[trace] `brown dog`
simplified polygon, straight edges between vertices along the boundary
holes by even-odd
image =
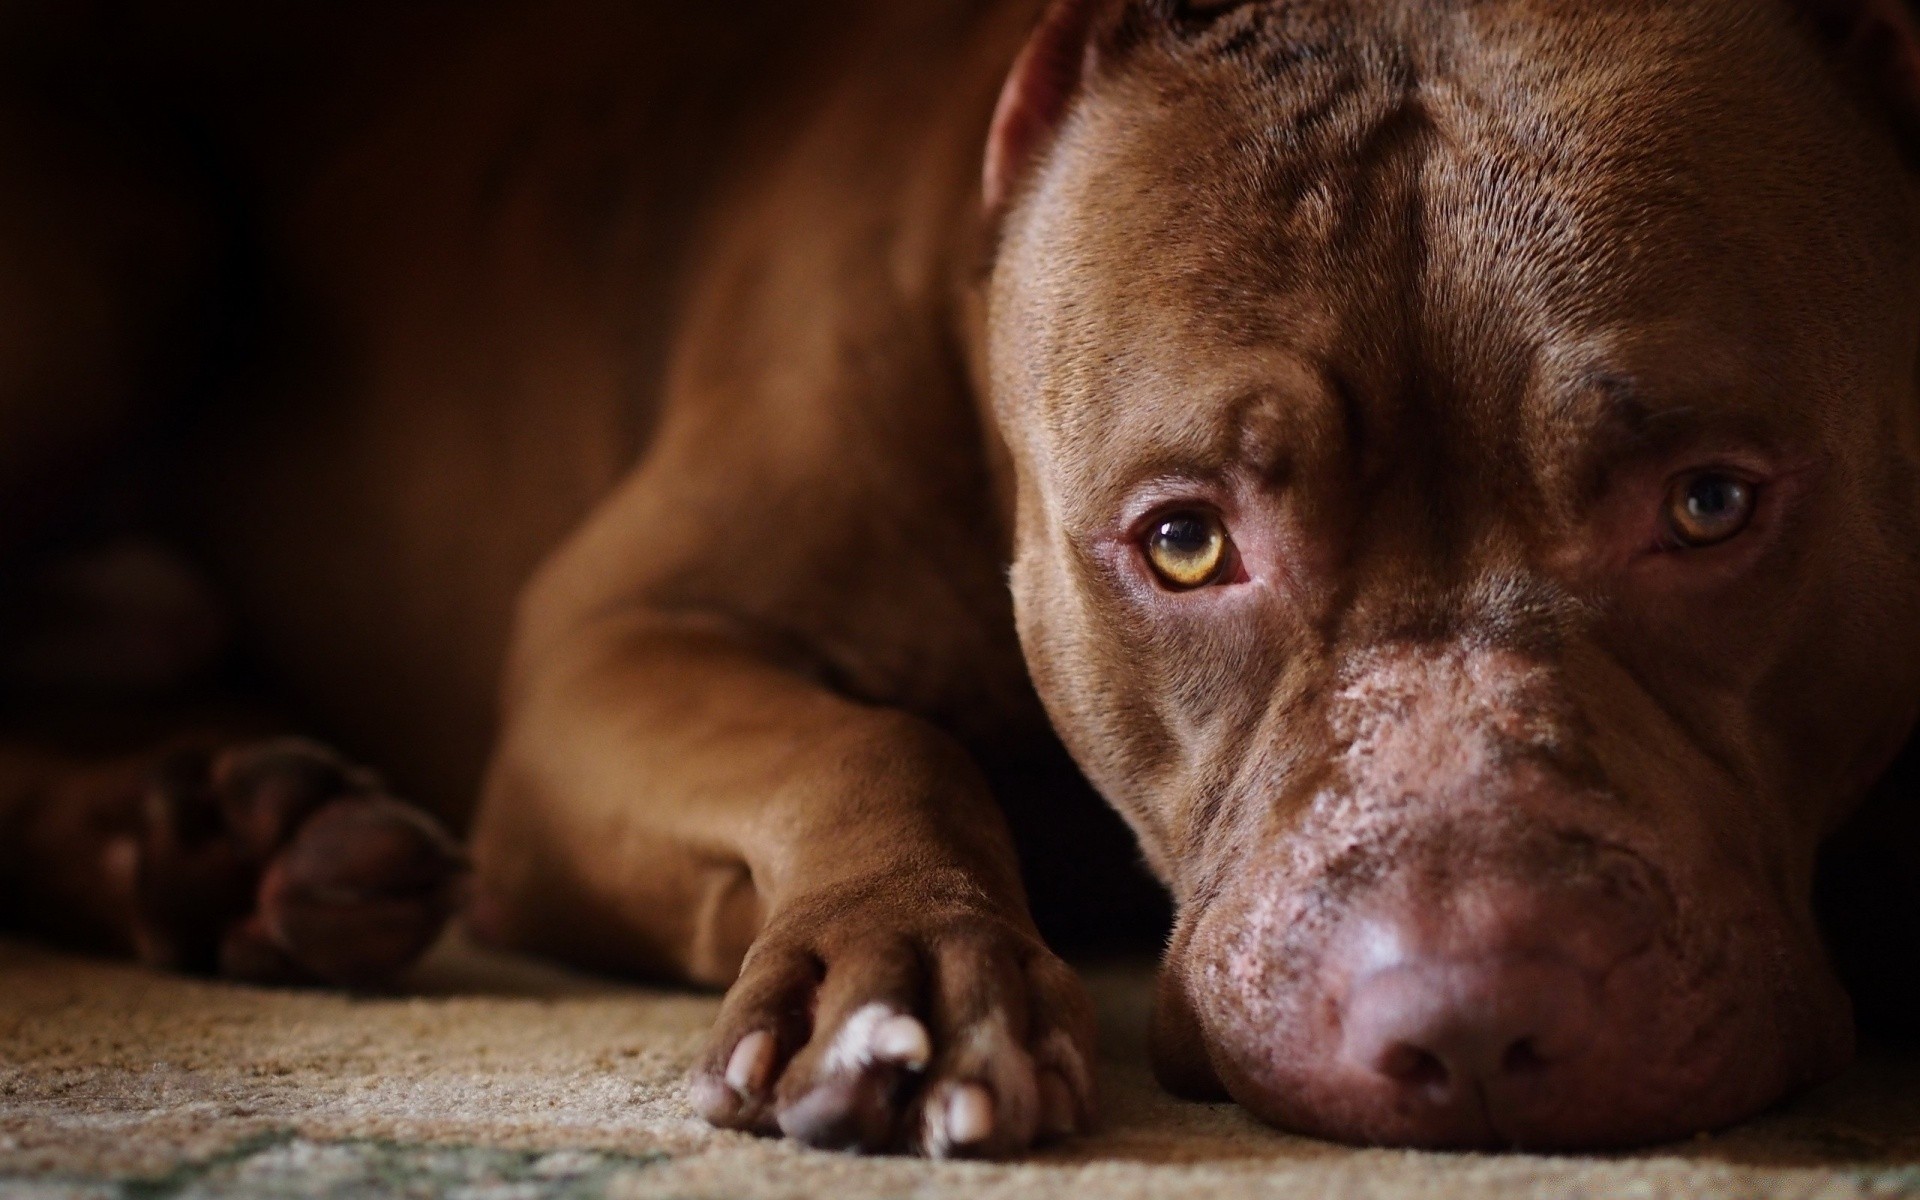
[[[1597,1146],[1681,1135],[1740,1119],[1847,1062],[1853,1024],[1812,915],[1816,854],[1887,771],[1920,712],[1920,275],[1915,40],[1897,0],[1098,0],[729,5],[469,5],[263,31],[224,19],[104,31],[71,14],[24,22],[1,211],[13,335],[0,368],[2,536],[25,562],[31,530],[76,501],[79,461],[136,427],[163,446],[156,489],[231,601],[255,675],[455,821],[489,760],[474,836],[474,924],[494,939],[592,965],[732,987],[691,1092],[709,1120],[834,1146],[1005,1155],[1092,1122],[1092,1022],[1078,983],[1036,934],[1007,822],[1054,800],[989,782],[1059,739],[1128,822],[1180,909],[1155,1024],[1161,1077],[1299,1131],[1395,1144]],[[0,803],[12,911],[28,926],[243,978],[379,981],[419,953],[451,908],[458,854],[430,820],[311,744],[257,740],[284,719],[208,711],[66,747],[30,730],[49,662],[107,629],[151,683],[211,639],[191,580],[124,552],[17,575],[12,693],[20,713]],[[222,312],[272,312],[271,328],[196,352],[187,415],[138,426],[156,317],[189,294],[209,262]],[[120,86],[197,133],[143,159],[56,86],[107,45]],[[1900,874],[1846,873],[1855,904],[1913,903]],[[1920,836],[1857,825],[1862,864],[1920,848]],[[101,614],[50,655],[43,612]],[[1873,958],[1880,932],[1853,924],[1837,943]],[[1912,823],[1899,791],[1869,819]]]

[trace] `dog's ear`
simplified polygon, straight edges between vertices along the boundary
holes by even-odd
[[[1226,15],[1252,5],[1255,0],[1050,0],[1041,20],[1019,56],[1003,88],[990,129],[983,175],[983,197],[988,216],[1000,216],[1013,198],[1022,179],[1051,143],[1074,101],[1100,63],[1119,58],[1157,33],[1188,34],[1209,28]]]
[[[1023,176],[1051,141],[1091,69],[1095,51],[1095,24],[1114,7],[1108,0],[1053,0],[1020,54],[1002,90],[990,128],[983,177],[983,200],[989,215],[999,215],[1009,203]]]
[[[1860,87],[1888,112],[1910,156],[1920,162],[1920,14],[1916,13],[1915,0],[1795,0],[1829,44],[1838,50],[1843,66]]]

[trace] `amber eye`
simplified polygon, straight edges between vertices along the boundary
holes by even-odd
[[[1228,566],[1231,556],[1231,543],[1219,518],[1209,513],[1182,513],[1156,521],[1146,540],[1145,548],[1148,559],[1157,574],[1169,586],[1178,590],[1194,590],[1216,582]]]
[[[1756,505],[1756,490],[1751,484],[1726,474],[1708,472],[1685,477],[1675,483],[1667,501],[1667,521],[1672,535],[1681,546],[1701,549],[1727,541],[1744,531],[1752,520]]]

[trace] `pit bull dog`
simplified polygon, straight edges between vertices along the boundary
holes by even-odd
[[[1073,791],[1004,770],[1059,744],[1124,819],[1177,907],[1153,1028],[1159,1076],[1184,1095],[1232,1098],[1279,1127],[1350,1141],[1440,1147],[1607,1147],[1685,1135],[1739,1121],[1847,1064],[1854,1016],[1834,963],[1912,962],[1920,832],[1896,762],[1920,714],[1920,133],[1920,42],[1896,0],[938,0],[679,6],[570,1],[174,22],[27,17],[7,121],[0,533],[14,559],[0,873],[21,926],[235,979],[367,985],[391,978],[431,941],[464,892],[485,937],[595,967],[729,989],[688,1094],[709,1121],[832,1147],[1006,1156],[1094,1122],[1093,1023],[1081,987],[1036,931],[1011,830]],[[281,705],[120,706],[46,733],[58,662],[170,681],[220,640],[214,595],[248,670]],[[64,556],[44,534],[103,475],[192,562],[127,548]],[[1910,969],[1862,976],[1861,1009],[1900,1015],[1919,995]],[[47,81],[131,79],[117,125]],[[378,777],[284,733],[311,730],[378,765]],[[1830,944],[1814,914],[1821,847],[1830,858]],[[172,141],[125,113],[193,113]],[[472,793],[471,876],[452,837]]]

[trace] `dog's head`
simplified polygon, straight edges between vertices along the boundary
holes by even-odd
[[[1277,1124],[1348,1139],[1429,1145],[1604,1145],[1692,1133],[1741,1118],[1848,1061],[1852,1021],[1810,915],[1815,851],[1904,742],[1920,704],[1920,397],[1920,194],[1906,156],[1913,43],[1896,0],[1064,0],[1045,19],[1007,86],[990,143],[986,193],[1000,236],[987,300],[992,400],[1018,479],[1015,602],[1033,678],[1078,762],[1131,823],[1181,907],[1155,1023],[1162,1078],[1191,1089],[1218,1087]]]

